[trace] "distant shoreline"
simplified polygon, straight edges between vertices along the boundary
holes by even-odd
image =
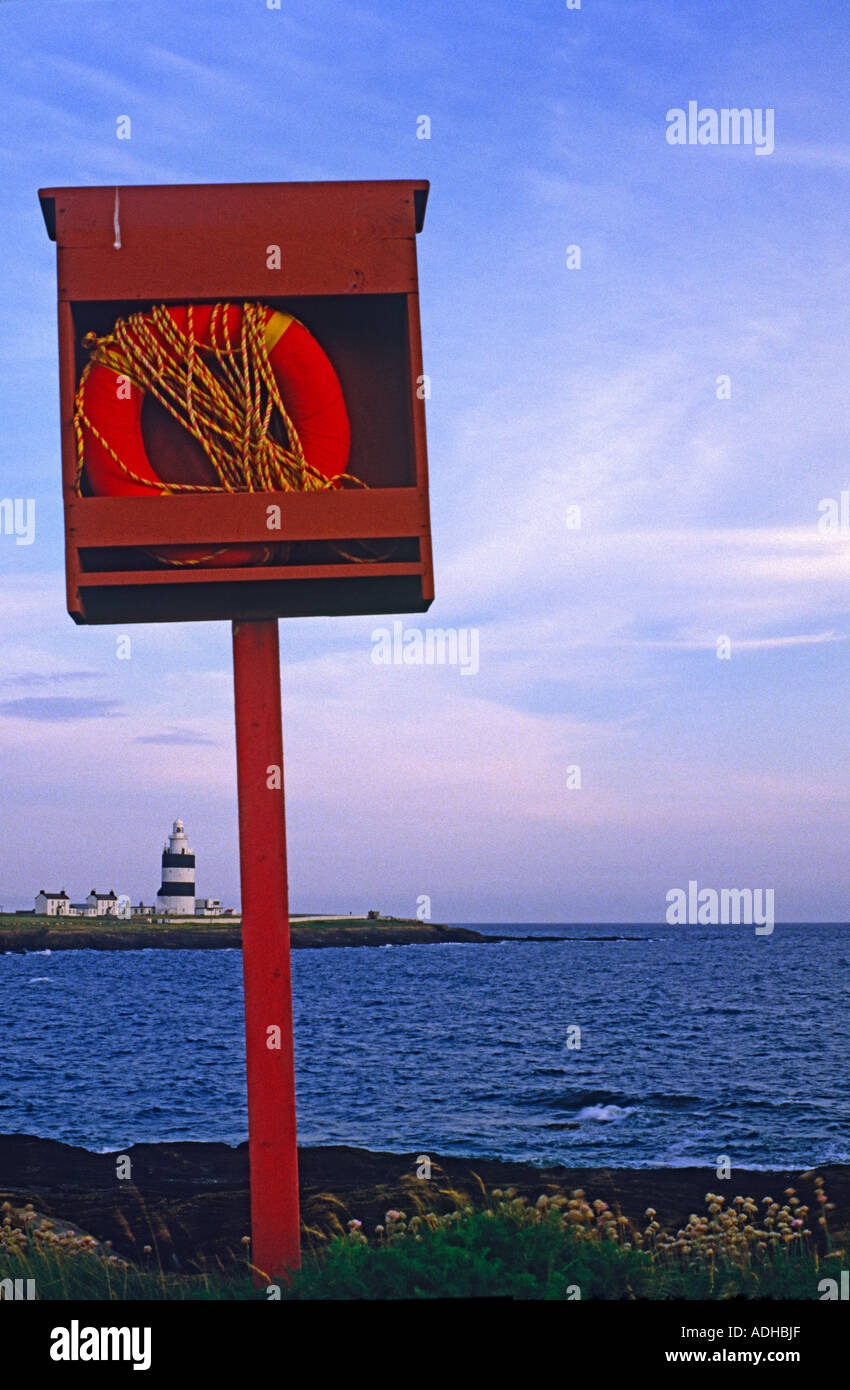
[[[100,918],[100,925],[92,926],[85,918],[36,918],[0,913],[0,954],[62,950],[241,949],[241,918],[177,921],[152,926],[145,917],[126,920]],[[376,919],[327,917],[293,919],[289,925],[292,949],[354,948],[432,944],[466,944],[489,945],[507,942],[642,941],[644,936],[624,936],[619,932],[589,938],[549,934],[521,934],[481,932],[471,928],[385,916]]]
[[[151,926],[142,918],[123,921],[101,919],[101,924],[93,927],[83,919],[18,919],[0,916],[0,954],[48,950],[241,949],[241,921],[198,921]],[[417,920],[386,917],[377,919],[360,918],[295,920],[290,927],[292,949],[374,947],[431,944],[497,944],[503,941],[526,939],[556,941],[564,939],[553,935],[530,938],[482,933],[470,928],[454,927]]]

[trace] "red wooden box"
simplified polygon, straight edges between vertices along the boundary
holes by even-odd
[[[113,186],[40,190],[39,196],[49,236],[57,243],[60,386],[68,610],[76,622],[90,624],[424,611],[433,598],[425,429],[415,236],[423,225],[428,182],[392,181],[121,187],[116,198],[121,248],[115,248],[116,190]],[[107,333],[118,317],[162,303],[198,303],[255,300],[298,317],[320,342],[337,370],[353,430],[349,470],[368,487],[309,493],[188,494],[144,497],[76,497],[74,396],[87,355],[81,341],[87,332]],[[227,568],[168,568],[151,557],[149,546],[267,542],[267,506],[281,507],[282,528],[274,539],[290,543],[287,564]],[[279,245],[281,269],[269,269],[267,247]],[[339,553],[375,556],[363,563]]]

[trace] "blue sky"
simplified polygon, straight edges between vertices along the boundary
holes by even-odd
[[[846,7],[624,0],[530,3],[352,5],[263,1],[6,0],[0,6],[5,98],[0,144],[0,243],[5,249],[0,321],[3,496],[37,499],[37,532],[31,547],[0,534],[0,741],[7,811],[0,866],[0,904],[26,907],[42,885],[82,896],[93,886],[151,899],[165,830],[181,814],[199,859],[198,892],[239,901],[229,631],[227,624],[134,627],[131,660],[116,659],[117,628],[77,629],[64,612],[53,247],[44,234],[35,189],[52,185],[429,177],[433,188],[419,249],[437,595],[430,613],[407,624],[480,629],[480,671],[373,665],[370,634],[384,619],[323,619],[281,623],[291,895],[294,909],[376,908],[410,914],[425,893],[437,920],[658,920],[675,885],[774,887],[777,919],[846,918],[848,605],[850,542],[818,532],[818,503],[850,487],[848,456]],[[774,108],[776,149],[670,146],[665,114],[692,99],[704,107]],[[116,140],[116,118],[131,115],[132,140]],[[567,269],[567,246],[581,246],[581,270]],[[731,660],[716,659],[718,636],[731,637]],[[582,790],[567,790],[567,767],[578,764]],[[717,400],[718,375],[731,377],[731,398]],[[581,507],[581,530],[565,526],[569,506]],[[431,117],[431,140],[416,139],[421,114]]]

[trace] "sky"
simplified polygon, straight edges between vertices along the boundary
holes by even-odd
[[[125,892],[150,902],[159,885],[159,854],[173,818],[182,816],[198,861],[197,893],[239,906],[230,632],[228,623],[77,628],[64,610],[54,250],[43,229],[38,186],[401,178],[432,181],[418,248],[437,600],[426,615],[400,615],[406,627],[475,630],[480,668],[375,665],[372,633],[392,616],[281,621],[290,905],[296,911],[377,910],[412,916],[425,896],[435,921],[659,921],[673,887],[773,888],[777,921],[847,919],[849,536],[824,532],[822,504],[848,490],[848,14],[841,0],[804,8],[762,0],[581,0],[384,3],[242,0],[2,0],[0,15],[4,117],[0,129],[0,385],[2,498],[35,499],[33,544],[0,532],[0,760],[4,798],[0,906],[30,907],[39,888]],[[774,146],[670,143],[668,112],[689,105],[774,112]],[[118,116],[131,116],[131,140],[116,139]]]

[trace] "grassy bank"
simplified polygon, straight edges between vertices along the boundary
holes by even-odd
[[[0,951],[84,949],[233,949],[241,946],[241,924],[239,920],[207,919],[154,922],[149,918],[116,919],[66,918],[2,914],[0,918]],[[471,930],[416,920],[387,917],[372,919],[351,917],[342,919],[299,919],[291,924],[291,944],[294,949],[333,946],[378,946],[386,944],[423,944],[445,942],[487,942],[493,939]]]
[[[557,1198],[542,1195],[532,1204],[512,1189],[483,1192],[477,1208],[459,1193],[452,1211],[435,1210],[419,1197],[412,1215],[392,1208],[370,1233],[354,1218],[335,1236],[307,1252],[303,1268],[279,1293],[287,1300],[359,1300],[504,1297],[531,1300],[632,1300],[819,1299],[821,1279],[837,1274],[845,1260],[844,1242],[830,1234],[830,1207],[820,1179],[815,1179],[816,1199],[812,1212],[789,1187],[778,1199],[706,1194],[706,1210],[675,1232],[661,1228],[651,1207],[642,1223],[633,1223],[598,1199],[591,1202],[580,1188]],[[162,1270],[154,1244],[145,1248],[146,1268],[120,1258],[91,1238],[71,1229],[62,1230],[29,1209],[17,1213],[6,1203],[0,1234],[0,1279],[34,1280],[37,1298],[49,1300],[227,1300],[268,1298],[265,1278],[255,1288],[247,1236],[243,1269],[182,1277]]]

